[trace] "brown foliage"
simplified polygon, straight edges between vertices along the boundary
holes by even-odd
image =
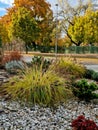
[[[16,60],[16,61],[21,60],[22,56],[20,52],[16,51],[13,51],[3,57],[2,64],[4,64],[8,62]]]

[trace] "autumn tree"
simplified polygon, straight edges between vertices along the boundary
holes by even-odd
[[[18,11],[19,13],[19,9],[22,8],[26,8],[29,12],[31,16],[30,15],[30,20],[32,16],[33,21],[33,23],[32,27],[34,24],[34,20],[37,25],[37,28],[40,28],[40,34],[38,30],[38,34],[37,31],[34,38],[34,36],[32,36],[33,38],[32,45],[37,45],[35,44],[44,45],[42,44],[47,45],[49,45],[51,41],[52,37],[51,33],[55,26],[54,25],[53,23],[52,25],[53,17],[53,13],[50,7],[52,6],[47,2],[44,0],[14,0],[14,1],[13,5],[9,8],[7,8],[7,12],[6,15],[5,15],[1,18],[3,25],[6,29],[8,34],[9,41],[7,41],[7,43],[10,42],[11,44],[13,37],[13,33],[15,37],[16,34],[13,32],[13,28],[14,30],[16,26],[14,27],[13,25],[19,21],[16,20],[15,22],[15,17],[18,18],[14,15],[16,14],[16,16]],[[30,32],[27,30],[26,30],[25,34],[29,35]],[[18,25],[19,27],[19,24]],[[33,31],[34,33],[34,30]],[[35,38],[35,41],[34,39]]]
[[[71,36],[72,41],[74,41],[74,43],[78,46],[82,45],[80,44],[84,42],[84,30],[85,32],[84,25],[85,24],[84,17],[82,16],[79,17],[74,17],[73,21],[73,25],[70,25],[68,29],[68,34],[70,38]]]
[[[3,54],[3,45],[8,39],[7,31],[6,30],[1,21],[0,19],[0,66],[2,66],[2,62]]]
[[[4,25],[0,19],[0,38],[2,42],[2,44],[3,44],[9,41],[8,33]]]
[[[48,3],[44,0],[14,0],[14,3],[12,7],[7,9],[8,13],[8,15],[9,13],[11,17],[12,15],[12,14],[17,12],[18,8],[22,8],[23,7],[27,9],[29,11],[30,11],[31,16],[34,18],[37,23],[37,24],[40,29],[40,34],[38,37],[36,33],[37,41],[36,39],[36,44],[41,44],[45,43],[44,44],[47,42],[48,44],[51,38],[50,34],[53,29],[53,27],[51,23],[52,23],[53,19],[53,13],[51,9],[49,8],[51,7],[49,3]],[[35,41],[32,42],[35,43]],[[48,39],[47,37],[48,35]]]
[[[98,43],[98,11],[94,11],[88,10],[84,16],[85,21],[84,28],[84,42],[92,45],[94,43]]]
[[[13,13],[12,18],[12,24],[10,28],[11,28],[11,30],[13,37],[17,37],[18,39],[18,37],[24,41],[25,42],[26,52],[28,51],[28,45],[37,39],[36,35],[37,36],[38,36],[39,30],[37,23],[33,17],[32,16],[30,12],[31,11],[28,11],[25,7],[22,7],[18,8],[17,12]]]
[[[84,29],[82,25],[83,23],[82,20],[83,22],[82,16],[85,15],[85,14],[88,9],[91,9],[92,11],[93,7],[92,9],[93,3],[92,4],[93,0],[79,0],[75,1],[76,3],[74,4],[74,1],[66,0],[57,0],[59,1],[60,9],[59,14],[61,18],[61,27],[63,28],[63,32],[70,38],[71,42],[77,46],[81,45],[81,44],[83,40],[83,36],[82,38],[83,32],[82,32]],[[72,30],[73,28],[77,28],[75,29],[78,30],[79,27],[79,30],[77,34],[77,31],[76,30],[75,32]],[[72,34],[74,35],[69,35],[73,33],[72,32],[76,34],[77,35]],[[76,20],[78,24],[77,26],[76,24]],[[69,29],[69,25],[71,29],[70,30]],[[79,33],[79,36],[78,34]]]
[[[70,25],[68,29],[68,33],[71,37],[74,42],[75,40],[75,44],[76,42],[79,47],[81,43],[85,43],[93,45],[91,44],[97,42],[98,42],[98,11],[95,11],[87,10],[85,14],[85,15],[77,17],[75,17],[73,21],[74,25]]]

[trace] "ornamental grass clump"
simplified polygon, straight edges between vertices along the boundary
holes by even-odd
[[[61,75],[65,77],[67,76],[65,75],[69,76],[67,75],[74,75],[74,77],[79,77],[77,78],[82,77],[83,77],[83,76],[85,73],[85,67],[81,65],[72,59],[68,58],[68,59],[61,58],[63,59],[58,60],[55,64],[56,68],[55,66],[55,71],[59,73]]]
[[[26,70],[23,75],[22,75],[19,77],[15,77],[11,79],[9,83],[6,84],[2,87],[4,91],[8,95],[13,99],[15,100],[16,99],[29,103],[42,105],[46,105],[46,106],[50,105],[59,104],[61,102],[65,102],[67,98],[70,98],[67,96],[70,96],[71,92],[65,85],[65,83],[64,79],[60,77],[55,73],[51,70],[49,69],[45,72],[44,73],[41,66],[39,70],[38,67],[34,67],[36,68],[31,68]]]

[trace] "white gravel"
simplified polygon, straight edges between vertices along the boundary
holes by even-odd
[[[24,106],[20,106],[20,104],[16,102],[12,101],[14,102],[5,101],[2,99],[0,99],[0,130],[72,130],[71,125],[70,127],[72,119],[75,119],[78,115],[85,114],[86,117],[94,120],[97,124],[98,126],[98,104],[91,103],[89,104],[85,104],[85,102],[83,102],[77,103],[79,102],[75,100],[67,102],[64,106],[64,104],[57,107],[59,108],[55,109],[57,108],[49,108],[41,107],[37,105],[30,107]]]

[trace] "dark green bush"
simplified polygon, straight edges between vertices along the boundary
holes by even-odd
[[[92,82],[90,83],[85,79],[81,79],[83,80],[78,81],[73,84],[73,91],[74,95],[80,99],[80,100],[84,100],[88,102],[93,99],[98,98],[98,94],[93,92],[97,90],[98,90],[98,85],[97,87],[96,83]]]
[[[96,81],[98,81],[98,72],[94,72],[92,76],[92,79]]]
[[[85,72],[85,78],[90,79],[92,79],[92,77],[95,72],[94,70],[87,69]]]
[[[90,79],[97,81],[98,81],[98,72],[93,71],[95,70],[90,70],[88,68],[85,72],[85,76],[84,74],[85,78]]]

